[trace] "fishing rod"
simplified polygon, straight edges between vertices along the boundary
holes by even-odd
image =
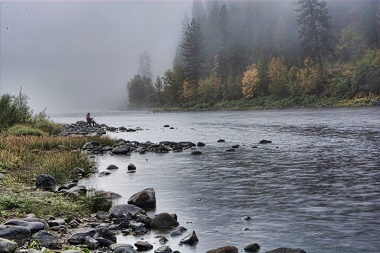
[[[104,110],[100,111],[96,114],[92,117],[94,117],[107,110],[105,108]]]

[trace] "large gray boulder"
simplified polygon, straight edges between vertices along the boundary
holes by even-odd
[[[44,230],[48,228],[46,224],[42,222],[37,221],[33,221],[29,222],[29,221],[15,219],[11,219],[4,223],[4,225],[19,226],[27,228],[31,231],[32,235],[33,234],[39,231]]]
[[[45,191],[54,191],[57,184],[56,179],[53,177],[49,175],[43,174],[36,176],[35,187],[41,189]]]
[[[156,203],[155,192],[153,188],[146,188],[144,190],[134,194],[128,201],[128,204],[132,204],[142,208],[151,208],[156,206]]]
[[[44,231],[40,231],[34,235],[33,235],[32,239],[34,240],[38,240],[39,243],[41,243],[41,246],[51,249],[61,249],[62,247],[62,245],[58,237],[48,232],[43,230]]]
[[[111,219],[113,217],[119,217],[120,215],[121,214],[125,214],[123,215],[128,216],[128,214],[135,216],[140,213],[145,215],[145,211],[141,208],[131,204],[119,204],[121,205],[116,205],[112,207],[109,211]]]
[[[150,227],[158,229],[165,228],[175,227],[179,225],[179,224],[176,219],[173,218],[173,216],[167,213],[162,213],[155,215],[152,219],[150,225]]]
[[[2,238],[0,238],[0,253],[13,253],[18,248],[18,244],[15,242],[13,242],[10,240]]]
[[[244,247],[244,251],[247,252],[257,252],[261,249],[260,248],[259,244],[255,243],[252,243]]]
[[[29,228],[19,226],[7,225],[0,225],[0,238],[2,238],[10,240],[16,242],[20,247],[25,241],[29,241],[31,237],[31,232]]]
[[[236,247],[232,246],[225,246],[223,247],[222,247],[215,249],[207,251],[206,253],[238,253],[238,249]]]

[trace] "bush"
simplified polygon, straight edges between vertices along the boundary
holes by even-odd
[[[60,133],[62,129],[60,124],[57,124],[46,119],[42,118],[38,118],[34,124],[34,127],[50,135],[56,135]]]
[[[8,134],[12,135],[21,136],[31,135],[32,136],[41,136],[45,134],[44,132],[38,129],[23,125],[16,125],[8,129]]]
[[[86,197],[86,201],[87,207],[91,212],[95,213],[100,211],[104,211],[108,212],[109,210],[112,206],[112,201],[106,197],[106,195],[102,192],[96,192],[92,195],[90,195]]]
[[[23,124],[31,121],[32,116],[32,112],[27,104],[28,97],[20,91],[19,95],[15,96],[10,94],[5,94],[0,97],[0,131],[1,131],[10,127],[17,124]]]

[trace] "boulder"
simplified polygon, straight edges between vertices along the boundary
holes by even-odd
[[[111,174],[109,171],[103,171],[99,173],[99,177],[107,176]]]
[[[62,248],[62,244],[60,242],[58,237],[43,230],[44,231],[40,231],[34,235],[32,239],[35,240],[37,240],[41,245],[42,246],[51,249],[60,249]]]
[[[129,146],[123,145],[125,146],[119,146],[112,149],[112,153],[115,154],[130,154],[132,150],[131,150],[130,146]]]
[[[304,250],[300,249],[284,248],[278,248],[270,251],[264,252],[267,253],[307,253]]]
[[[72,174],[79,175],[84,175],[87,173],[81,168],[77,167],[75,168],[74,168],[72,172],[74,173]]]
[[[225,246],[223,247],[222,247],[215,249],[207,251],[206,253],[238,253],[238,249],[236,247],[232,246]]]
[[[264,139],[260,141],[259,144],[268,144],[272,143],[272,141],[266,140]]]
[[[193,151],[192,150],[191,155],[200,155],[203,153],[201,151],[197,150]]]
[[[175,227],[179,225],[179,224],[176,219],[173,218],[173,216],[167,213],[162,213],[155,215],[152,219],[150,225],[150,227],[158,229],[165,228]]]
[[[202,147],[206,146],[206,144],[202,142],[198,142],[197,145],[198,147]]]
[[[219,143],[222,143],[226,141],[224,139],[220,139],[216,141]]]
[[[260,248],[259,244],[256,243],[252,243],[250,244],[245,247],[244,246],[244,251],[249,252],[257,252],[261,249]]]
[[[45,191],[54,191],[57,184],[56,179],[53,177],[49,175],[41,174],[36,177],[35,185],[37,189],[38,188],[41,189]]]
[[[20,247],[25,241],[29,241],[31,237],[31,232],[29,228],[19,226],[7,225],[0,225],[0,238],[7,239],[16,242]]]
[[[134,164],[130,163],[128,166],[128,171],[135,171],[136,170],[136,166]]]
[[[85,238],[86,236],[93,237],[96,233],[97,232],[93,229],[89,228],[78,229],[74,234],[73,233],[67,241],[71,244],[78,245],[78,244],[82,244],[85,242]]]
[[[151,208],[156,206],[156,203],[155,192],[153,188],[146,188],[144,190],[134,194],[132,197],[130,197],[127,203],[130,204],[132,204],[142,208]]]
[[[155,250],[154,249],[154,253],[171,253],[172,251],[170,247],[166,246],[162,246],[160,247]]]
[[[108,168],[105,169],[110,170],[114,170],[119,169],[119,167],[113,164],[110,165],[106,167]]]
[[[3,253],[13,253],[18,248],[18,244],[17,243],[7,239],[1,238],[0,239],[0,252]]]
[[[199,241],[196,235],[195,231],[193,231],[185,237],[180,241],[183,244],[188,244],[192,245]]]
[[[41,230],[47,229],[47,224],[42,222],[37,221],[33,221],[29,222],[29,221],[15,219],[11,219],[4,223],[4,225],[20,226],[23,227],[28,228],[31,232],[33,234]]]
[[[139,241],[134,244],[138,251],[144,251],[149,250],[153,248],[153,245],[147,242],[141,241]]]
[[[126,217],[129,214],[133,216],[137,216],[135,215],[139,213],[145,214],[145,211],[141,208],[131,204],[119,204],[121,205],[116,205],[112,207],[109,211],[110,215],[111,218],[120,216],[120,214],[124,214]]]
[[[158,236],[154,237],[159,239],[159,243],[161,244],[165,244],[168,240],[165,236]]]
[[[107,239],[100,237],[95,237],[93,238],[99,242],[99,246],[101,247],[105,247],[107,248],[111,245],[115,243]]]
[[[170,233],[170,237],[171,235],[172,237],[181,235],[186,231],[188,230],[184,227],[182,226],[178,226],[180,227],[175,228],[175,230],[174,230]]]

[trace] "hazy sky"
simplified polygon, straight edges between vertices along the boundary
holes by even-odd
[[[29,104],[36,113],[46,108],[48,113],[59,112],[89,111],[94,112],[119,106],[126,98],[126,83],[138,72],[139,55],[145,51],[151,54],[154,79],[158,75],[162,76],[166,70],[172,67],[175,50],[180,39],[181,23],[186,11],[191,15],[191,1],[153,1],[59,1],[37,2],[0,2],[1,21],[0,25],[1,29],[0,38],[1,43],[0,62],[1,73],[0,86],[0,94],[8,93],[17,94],[20,89],[30,97]]]

